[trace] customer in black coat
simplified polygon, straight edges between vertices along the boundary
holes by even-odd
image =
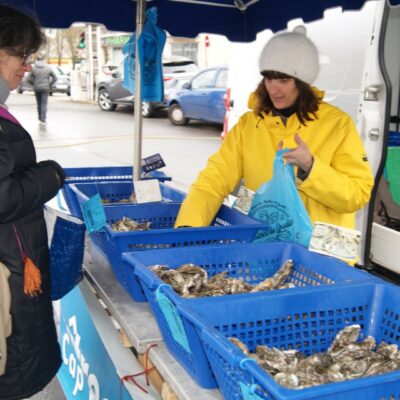
[[[31,72],[30,55],[37,51],[43,42],[43,36],[40,27],[34,19],[9,7],[0,5],[0,260],[11,272],[9,283],[11,295],[12,334],[7,339],[7,360],[5,372],[0,378],[0,400],[15,400],[30,397],[45,387],[57,372],[61,363],[60,351],[57,339],[50,293],[49,258],[46,229],[42,205],[55,196],[65,179],[63,169],[53,160],[37,162],[33,143],[29,134],[3,105],[10,91],[17,88],[25,72]]]

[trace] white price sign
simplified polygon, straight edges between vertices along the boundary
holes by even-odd
[[[137,202],[138,203],[142,203],[155,202],[162,201],[162,197],[160,187],[159,181],[156,179],[152,179],[150,180],[144,180],[134,181],[134,190]]]

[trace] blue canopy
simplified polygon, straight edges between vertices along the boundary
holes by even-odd
[[[355,10],[361,8],[366,0],[138,0],[146,2],[146,7],[157,6],[158,10],[158,26],[166,30],[173,36],[194,37],[200,32],[214,33],[226,35],[231,41],[250,41],[254,40],[258,32],[268,28],[274,31],[286,28],[287,21],[300,17],[306,22],[321,18],[325,9],[339,6],[346,10]],[[7,3],[14,6],[34,10],[39,17],[41,23],[44,27],[63,28],[67,27],[74,22],[82,22],[103,23],[109,30],[134,31],[136,18],[136,0],[76,0],[62,1],[40,0],[0,0],[0,3]],[[400,0],[391,0],[391,4],[399,4]]]

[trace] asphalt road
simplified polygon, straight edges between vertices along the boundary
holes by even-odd
[[[9,109],[32,136],[36,147],[38,160],[53,159],[57,161],[64,167],[133,165],[134,135],[134,115],[130,108],[120,108],[115,112],[102,112],[96,104],[71,101],[69,97],[64,95],[55,95],[49,98],[47,124],[44,128],[38,122],[34,94],[29,92],[22,94],[12,93],[7,102]],[[220,145],[221,126],[192,122],[186,127],[178,127],[172,126],[164,113],[159,113],[158,117],[143,120],[142,158],[160,152],[167,166],[162,170],[174,179],[171,184],[182,190],[186,191],[206,162],[208,158]],[[65,396],[57,379],[57,377],[42,391],[28,400],[65,400]]]
[[[119,108],[114,112],[102,112],[96,104],[71,101],[67,95],[57,94],[49,98],[47,123],[46,127],[40,127],[37,118],[35,99],[33,93],[28,92],[23,94],[11,94],[7,102],[10,110],[20,121],[33,137],[39,160],[54,159],[65,167],[133,165],[134,143],[134,115],[130,108]],[[195,179],[198,173],[204,166],[209,156],[217,150],[220,144],[220,134],[222,127],[193,121],[186,127],[177,127],[172,125],[164,113],[159,113],[157,118],[143,119],[142,158],[159,152],[167,165],[162,171],[173,178],[173,183],[178,189],[186,190]]]

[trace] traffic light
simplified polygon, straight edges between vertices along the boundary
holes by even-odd
[[[80,36],[79,47],[80,48],[82,49],[86,47],[85,42],[85,32],[83,32],[85,31],[81,32]]]

